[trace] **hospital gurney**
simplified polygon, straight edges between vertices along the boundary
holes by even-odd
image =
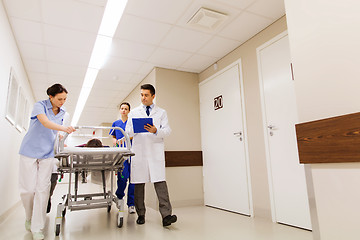
[[[119,127],[83,127],[75,127],[75,129],[107,129],[120,130],[125,136],[126,147],[64,147],[64,143],[68,135],[67,132],[62,139],[57,138],[54,145],[55,156],[59,161],[59,165],[58,170],[61,174],[68,173],[69,179],[69,183],[68,194],[63,196],[63,202],[58,205],[57,210],[57,214],[55,222],[55,233],[58,237],[61,228],[62,220],[66,213],[66,209],[73,211],[98,208],[106,208],[109,213],[113,201],[119,209],[117,220],[117,226],[122,228],[123,222],[123,204],[118,204],[118,199],[113,193],[113,173],[122,171],[124,161],[135,154],[130,149],[130,140],[127,134]],[[80,173],[86,171],[99,171],[102,175],[103,192],[99,193],[83,194],[78,194],[78,178]],[[105,172],[109,170],[111,177],[111,184],[110,191],[106,192],[106,185]],[[72,175],[75,175],[74,190],[72,192]]]

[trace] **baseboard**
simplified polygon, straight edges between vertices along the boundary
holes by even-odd
[[[0,216],[0,224],[2,224],[15,210],[15,209],[21,205],[21,201],[20,200],[16,203],[6,211],[2,214]]]

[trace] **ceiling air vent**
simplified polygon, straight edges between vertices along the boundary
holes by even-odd
[[[210,30],[215,30],[227,17],[227,15],[219,12],[204,8],[200,8],[193,16],[188,22],[187,24],[193,27],[205,29]]]

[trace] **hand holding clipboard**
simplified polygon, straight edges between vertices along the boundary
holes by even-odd
[[[133,127],[134,131],[134,133],[138,133],[147,132],[156,133],[157,129],[153,124],[153,119],[151,118],[132,118]]]

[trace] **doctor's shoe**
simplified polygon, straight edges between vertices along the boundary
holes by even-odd
[[[138,219],[136,221],[137,224],[144,224],[145,222],[145,216],[144,215],[140,215],[139,217],[138,215]]]
[[[43,240],[44,238],[44,236],[42,232],[37,232],[32,234],[33,236],[33,240]]]
[[[26,220],[25,223],[25,229],[30,232],[31,230],[31,220]]]
[[[129,214],[133,214],[137,212],[136,211],[135,206],[129,206],[128,210]]]
[[[165,217],[164,217],[162,221],[163,222],[163,226],[167,226],[171,225],[171,224],[176,222],[177,220],[177,216],[175,215],[169,215]]]

